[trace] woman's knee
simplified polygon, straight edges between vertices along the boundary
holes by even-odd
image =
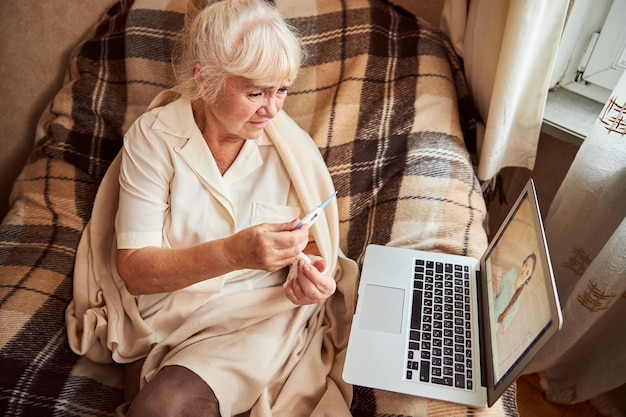
[[[126,412],[127,417],[159,416],[220,417],[219,403],[212,389],[195,373],[183,367],[177,366],[169,366],[160,370],[152,380],[144,386]]]

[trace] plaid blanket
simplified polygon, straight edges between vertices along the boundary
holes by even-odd
[[[460,65],[445,35],[404,11],[381,0],[322,0],[306,2],[283,0],[276,4],[302,35],[308,57],[284,108],[314,138],[326,161],[338,192],[342,250],[360,264],[368,242],[478,256],[487,245],[483,222],[487,211],[468,151],[474,149],[474,118]],[[12,190],[12,207],[0,227],[0,408],[5,416],[40,416],[55,415],[108,416],[123,399],[122,371],[119,365],[99,365],[73,355],[68,346],[63,314],[72,294],[72,277],[76,248],[82,231],[90,216],[93,200],[101,179],[120,148],[124,131],[158,92],[172,85],[170,59],[178,30],[184,25],[185,0],[122,0],[112,7],[72,56],[65,83],[40,120],[38,143]],[[355,386],[352,408],[354,416],[517,416],[514,385],[491,409],[476,409]]]

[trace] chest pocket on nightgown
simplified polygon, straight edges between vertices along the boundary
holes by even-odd
[[[301,212],[299,207],[274,205],[256,202],[252,202],[251,225],[256,225],[262,223],[281,223],[288,222],[299,217]]]

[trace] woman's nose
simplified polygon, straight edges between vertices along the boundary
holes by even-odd
[[[272,96],[267,98],[265,103],[259,110],[263,116],[270,118],[275,117],[280,110],[282,101],[276,97]]]

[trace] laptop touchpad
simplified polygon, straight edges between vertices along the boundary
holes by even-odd
[[[362,311],[359,327],[364,329],[399,334],[401,333],[403,317],[404,289],[368,284],[364,288],[363,293],[359,296],[363,298],[363,305],[368,307]]]

